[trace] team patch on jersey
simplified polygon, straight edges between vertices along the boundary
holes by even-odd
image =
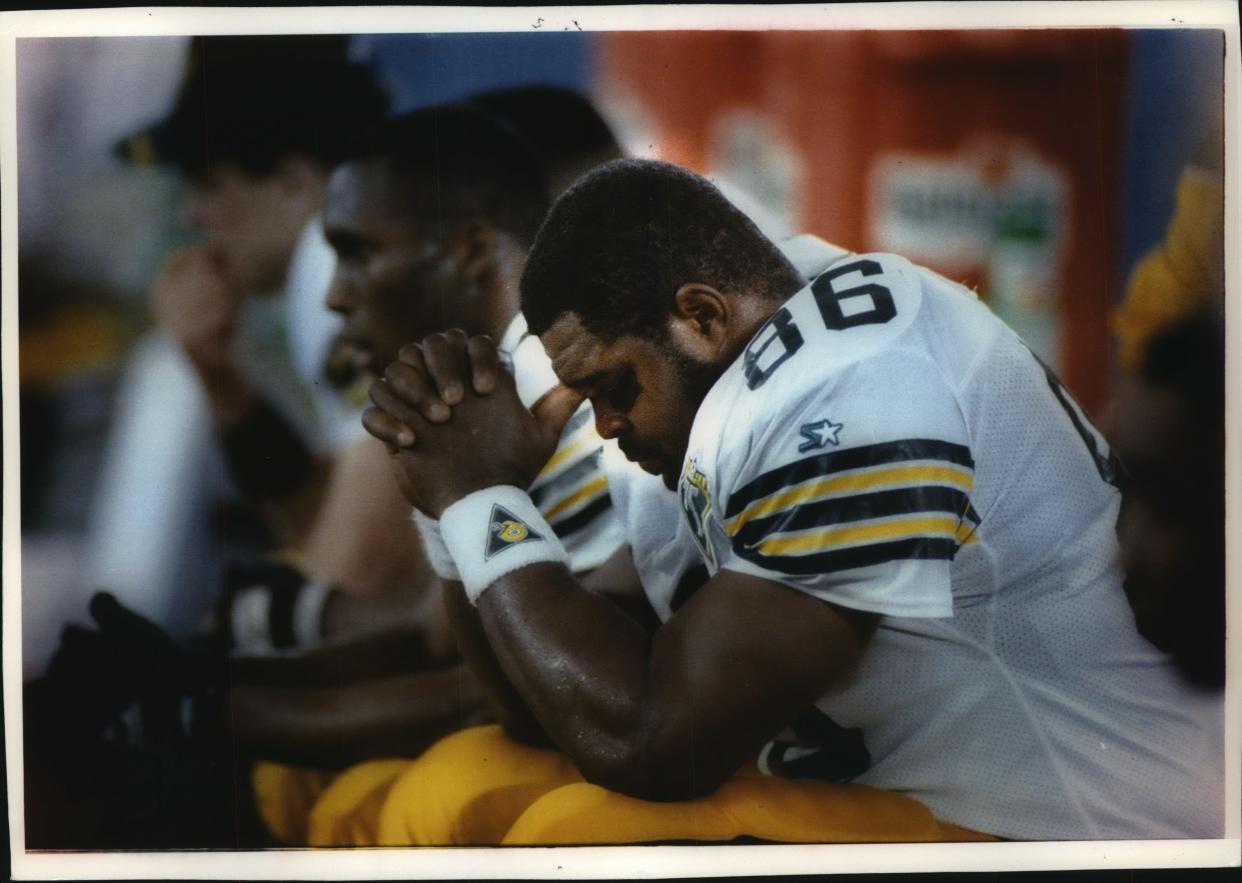
[[[723,523],[735,551],[750,561],[781,572],[804,574],[830,572],[904,559],[952,559],[961,545],[973,541],[980,519],[970,502],[974,464],[967,447],[930,439],[907,439],[817,454],[770,471],[752,481],[730,496]]]
[[[509,548],[531,541],[543,540],[543,536],[502,506],[494,504],[491,512],[485,560]]]
[[[844,428],[843,424],[835,423],[828,419],[824,419],[814,422],[803,424],[799,432],[805,440],[798,447],[798,452],[803,453],[817,449],[823,448],[830,444],[835,447],[839,445],[838,434]]]
[[[707,526],[711,508],[711,497],[708,477],[696,465],[694,459],[687,459],[679,484],[679,495],[682,511],[695,541],[709,565],[715,562],[707,532]]]

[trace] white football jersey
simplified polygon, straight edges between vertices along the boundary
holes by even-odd
[[[676,493],[668,489],[661,478],[646,472],[626,459],[614,442],[605,442],[604,461],[613,503],[646,597],[661,621],[667,620],[708,578],[707,568],[683,518]]]
[[[567,550],[573,572],[582,572],[597,567],[609,558],[624,541],[624,532],[614,510],[602,461],[603,441],[595,431],[593,412],[587,402],[567,422],[556,451],[529,489],[531,497]],[[519,314],[509,326],[499,345],[500,351],[511,363],[519,397],[528,407],[559,383],[539,339],[529,333],[524,316]]]
[[[649,603],[662,621],[667,620],[708,578],[708,572],[679,507],[676,493],[667,489],[661,478],[648,473],[626,459],[614,442],[605,442],[604,461],[614,506]],[[779,246],[783,254],[804,278],[809,279],[849,252],[809,234],[803,234],[780,241]]]
[[[669,616],[677,580],[660,568],[683,567],[688,532],[711,574],[723,568],[763,577],[841,606],[883,614],[858,668],[761,753],[760,767],[774,774],[851,780],[912,795],[946,821],[1002,836],[1024,839],[1219,837],[1223,824],[1221,700],[1182,684],[1168,660],[1138,634],[1121,585],[1114,532],[1119,502],[1108,445],[1050,371],[968,290],[894,255],[825,253],[832,265],[778,309],[707,395],[695,419],[678,492],[686,531],[638,541],[634,556],[656,612]],[[623,521],[669,511],[671,496],[655,478],[632,483]]]

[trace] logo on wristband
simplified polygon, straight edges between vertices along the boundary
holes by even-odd
[[[491,511],[487,545],[484,558],[489,559],[503,550],[526,542],[542,540],[543,536],[502,506],[494,504]]]

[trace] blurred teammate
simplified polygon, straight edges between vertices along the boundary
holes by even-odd
[[[1183,675],[1194,685],[1220,687],[1224,682],[1224,505],[1223,494],[1224,338],[1223,327],[1224,291],[1223,186],[1220,124],[1218,119],[1179,178],[1175,211],[1163,240],[1140,260],[1128,281],[1126,295],[1113,320],[1122,350],[1119,389],[1111,413],[1118,449],[1129,473],[1120,523],[1121,550],[1126,571],[1126,585],[1141,632],[1159,647],[1171,653]]]
[[[1120,344],[1120,363],[1126,375],[1140,374],[1148,345],[1161,331],[1203,310],[1223,308],[1224,280],[1224,195],[1222,118],[1215,117],[1191,160],[1179,175],[1174,212],[1162,241],[1142,256],[1131,273],[1123,301],[1111,319]]]
[[[518,309],[517,279],[529,240],[544,213],[548,200],[543,166],[517,136],[477,110],[459,105],[420,110],[393,120],[361,144],[330,178],[324,218],[325,235],[339,257],[327,304],[345,318],[344,336],[351,344],[359,367],[383,366],[394,360],[403,344],[443,328],[462,326],[499,340],[526,395],[534,396],[556,383],[537,339],[526,334]],[[415,653],[399,653],[410,669],[321,686],[312,694],[275,685],[233,691],[245,712],[235,716],[245,740],[259,746],[259,757],[324,766],[370,757],[410,757],[446,729],[468,724],[482,704],[472,685],[463,686],[464,669],[450,675],[453,657],[443,648],[420,661]],[[589,571],[610,556],[621,540],[600,461],[600,445],[586,408],[567,430],[535,489],[546,515],[571,551],[575,571]],[[305,842],[307,794],[315,796],[327,781],[266,764],[255,781],[270,827],[288,842]],[[406,594],[353,612],[359,617],[386,617],[385,647],[403,639],[396,628],[415,632],[403,640],[428,646],[426,627],[419,634]],[[382,761],[367,768],[367,791],[375,791],[393,764]],[[386,478],[385,489],[392,488],[387,459],[380,444],[370,439]],[[363,658],[375,658],[374,637],[356,645]],[[336,790],[354,791],[364,773],[356,773]],[[439,591],[418,587],[438,607]],[[358,608],[358,602],[340,597],[342,608]],[[366,532],[366,521],[341,527]],[[323,650],[344,660],[341,647]],[[393,516],[408,524],[408,508]],[[444,338],[446,349],[465,340]]]
[[[186,175],[190,189],[184,205],[185,219],[204,240],[170,255],[151,295],[156,318],[176,337],[199,376],[239,484],[261,498],[281,499],[304,488],[312,456],[338,443],[331,418],[345,416],[321,375],[326,342],[322,332],[299,335],[298,323],[323,328],[322,312],[299,309],[300,297],[320,295],[332,267],[316,225],[330,169],[342,158],[350,134],[383,118],[387,98],[368,70],[348,62],[344,37],[208,37],[193,40],[185,80],[173,111],[158,125],[123,142],[120,149],[130,161],[172,163]],[[285,339],[262,341],[264,362],[246,364],[245,344],[264,334]],[[273,375],[301,370],[296,389],[272,388]],[[271,317],[246,312],[254,301],[272,301]],[[247,326],[265,319],[275,325],[264,329]],[[284,360],[272,356],[283,343]]]
[[[235,582],[242,604],[231,604],[227,619],[234,620],[234,632],[252,635],[254,640],[241,642],[241,647],[270,646],[281,641],[304,647],[318,639],[360,634],[425,620],[425,607],[415,608],[409,589],[426,581],[424,572],[412,572],[400,550],[406,505],[391,483],[388,461],[378,443],[366,436],[344,452],[331,479],[320,514],[307,538],[300,570],[312,572],[315,578],[299,577],[287,567],[238,569]],[[545,86],[524,86],[479,93],[465,103],[507,126],[526,143],[544,170],[551,199],[590,167],[623,155],[614,135],[589,100],[571,90]],[[377,229],[402,225],[408,212],[389,201],[382,206],[367,206],[351,185],[377,177],[400,178],[400,171],[355,176],[339,188],[334,222],[345,239],[355,236],[374,237]],[[248,589],[275,579],[292,585],[299,598],[323,593],[319,586],[336,583],[347,591],[329,591],[311,624],[297,630],[265,614],[267,589]],[[379,313],[364,309],[367,323],[400,342],[418,339],[438,327],[425,322],[411,329],[402,292],[384,294]],[[350,374],[366,375],[366,365],[376,360],[381,369],[391,358],[373,360],[359,343],[343,339],[338,351],[351,357]],[[364,243],[378,252],[367,257],[372,263],[422,244],[415,236],[392,242],[371,238]],[[391,265],[387,274],[358,274],[357,285],[401,286]],[[511,299],[514,295],[501,291],[496,296]],[[517,313],[510,302],[503,311]],[[363,339],[373,335],[363,327]],[[259,608],[252,616],[248,604]]]
[[[113,587],[123,599],[177,634],[190,633],[210,607],[220,577],[219,553],[297,544],[317,513],[332,454],[357,432],[356,406],[345,406],[322,375],[322,360],[333,331],[331,317],[320,302],[332,270],[332,256],[317,226],[327,176],[352,132],[384,117],[387,99],[369,71],[348,61],[344,37],[201,37],[191,41],[186,75],[172,111],[156,125],[123,141],[118,151],[133,163],[170,165],[186,178],[185,221],[201,235],[201,243],[171,253],[152,289],[152,309],[165,334],[149,336],[137,347],[121,391],[93,517],[86,580]],[[259,527],[232,503],[213,510],[227,495],[214,459],[223,449],[233,489],[267,516]]]
[[[1126,588],[1140,632],[1158,647],[1170,653],[1182,676],[1199,687],[1223,687],[1225,681],[1224,336],[1220,313],[1208,309],[1175,322],[1149,338],[1140,372],[1123,385],[1114,408],[1114,436],[1127,470],[1119,533]]]
[[[517,376],[533,390],[556,383],[536,338],[523,335],[516,285],[527,245],[548,204],[547,183],[541,164],[517,136],[479,111],[464,107],[437,107],[397,118],[351,144],[351,158],[332,175],[325,212],[325,231],[340,257],[327,300],[344,318],[359,361],[392,360],[403,343],[454,323],[506,339]],[[302,654],[280,658],[235,657],[214,679],[226,692],[235,748],[239,755],[283,761],[301,768],[262,763],[255,774],[255,797],[267,828],[282,842],[306,843],[309,805],[333,780],[333,769],[367,758],[412,757],[441,734],[483,719],[480,692],[443,639],[448,633],[438,622],[439,593],[421,584],[369,600],[331,594],[333,634],[352,634],[357,640],[331,642]],[[619,541],[589,411],[585,409],[540,483],[548,517],[554,520],[583,571],[607,558]],[[233,567],[233,581],[241,588],[230,612],[238,651],[313,643],[314,634],[267,635],[248,626],[244,608],[260,588],[280,611],[265,623],[299,626],[298,598],[306,592],[306,577],[288,564],[267,563]],[[58,675],[72,668],[79,681],[92,648],[112,638],[82,634],[59,658]],[[356,473],[337,471],[329,498],[370,497],[374,490]],[[147,679],[133,671],[107,694],[128,691],[121,706],[148,690]],[[366,538],[389,527],[362,515],[338,526]],[[354,445],[377,450],[384,490],[391,491],[390,467],[381,445],[368,437]],[[378,784],[393,761],[380,761],[364,770]],[[408,504],[402,502],[390,518],[410,530]],[[543,163],[576,162],[577,156],[545,154]],[[357,800],[358,773],[340,786]],[[415,602],[423,596],[433,600],[430,611]],[[127,650],[141,659],[145,644]]]
[[[1183,691],[1169,663],[1137,634],[1120,584],[1114,530],[1119,502],[1108,446],[1052,374],[968,291],[892,255],[832,256],[811,284],[705,180],[666,164],[623,161],[588,174],[556,203],[533,246],[522,281],[523,308],[564,385],[528,413],[482,343],[450,360],[410,349],[374,391],[367,427],[391,446],[406,497],[438,524],[463,581],[448,592],[464,650],[497,695],[564,753],[534,752],[489,733],[465,732],[434,747],[398,781],[381,812],[381,842],[484,842],[499,829],[506,843],[635,842],[675,839],[920,839],[947,835],[913,822],[884,829],[878,805],[846,816],[874,822],[861,834],[813,799],[821,780],[848,780],[916,797],[944,822],[1012,839],[1219,837],[1223,818],[1220,700]],[[648,633],[589,593],[563,568],[564,553],[525,491],[563,421],[583,396],[591,399],[600,433],[679,495],[684,523],[711,577],[673,612],[670,597],[647,594],[665,624]],[[439,394],[471,373],[491,394],[455,396],[449,423],[428,419]],[[505,824],[477,825],[487,801],[520,788],[525,799]],[[482,743],[495,753],[495,776],[462,772]],[[436,794],[436,807],[409,800],[416,793]]]
[[[1128,473],[1119,528],[1126,585],[1140,631],[1159,648],[1171,653],[1182,675],[1200,688],[1224,685],[1225,610],[1224,539],[1224,192],[1221,119],[1216,118],[1178,181],[1176,207],[1162,241],[1140,259],[1127,282],[1126,297],[1112,319],[1121,346],[1118,390],[1109,414],[1117,447]]]

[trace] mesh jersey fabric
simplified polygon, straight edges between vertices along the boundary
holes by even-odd
[[[796,726],[778,738],[784,775],[814,774],[818,735],[845,730],[860,732],[871,763],[852,780],[914,796],[947,821],[1001,836],[1028,839],[1216,837],[1223,826],[1221,702],[1218,694],[1198,692],[1180,682],[1167,659],[1138,635],[1121,586],[1114,529],[1120,495],[1109,481],[1108,446],[1045,366],[969,291],[895,256],[823,252],[835,274],[816,291],[809,285],[784,304],[801,340],[768,324],[708,394],[695,419],[681,485],[683,529],[669,530],[677,498],[652,476],[611,479],[622,522],[658,526],[630,532],[634,558],[654,609],[666,619],[695,533],[705,565],[756,574],[837,603],[885,614],[855,673],[819,700],[815,711],[833,727]]]

